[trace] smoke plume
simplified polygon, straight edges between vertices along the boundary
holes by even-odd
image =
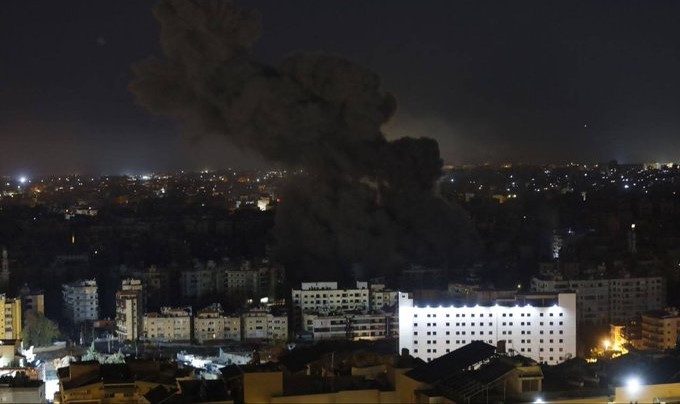
[[[379,76],[365,68],[340,57],[316,52],[294,52],[274,67],[254,60],[252,50],[261,32],[259,15],[252,11],[240,9],[229,0],[161,0],[153,10],[161,28],[162,57],[152,57],[134,66],[135,77],[129,85],[138,102],[152,112],[178,117],[193,132],[222,134],[239,147],[254,150],[273,162],[297,169],[303,169],[305,174],[291,179],[285,188],[276,216],[277,256],[297,279],[346,279],[352,268],[361,267],[366,274],[392,274],[404,265],[417,264],[448,266],[457,262],[474,245],[470,223],[463,211],[436,196],[435,187],[442,165],[436,141],[426,138],[402,138],[388,143],[380,129],[396,111],[395,97],[381,90]]]

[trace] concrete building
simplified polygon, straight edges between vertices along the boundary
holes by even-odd
[[[212,294],[217,293],[218,289],[217,285],[221,283],[217,278],[217,270],[213,268],[205,268],[203,269],[195,269],[188,271],[182,271],[180,277],[181,294],[183,298],[188,299],[199,298],[204,296],[208,296]]]
[[[641,319],[641,349],[647,349],[662,350],[675,348],[678,340],[680,323],[680,312],[676,309],[667,309],[663,310],[654,310],[642,314]]]
[[[314,340],[342,339],[353,340],[376,340],[390,337],[394,337],[398,335],[398,322],[394,313],[388,312],[379,312],[353,313],[348,312],[323,315],[316,313],[303,313],[303,319],[304,329],[312,334]]]
[[[538,362],[550,364],[560,363],[576,356],[576,324],[577,314],[575,293],[517,295],[513,300],[498,300],[495,304],[486,306],[419,306],[415,304],[411,295],[406,293],[400,293],[399,302],[399,347],[408,349],[413,355],[426,361],[430,361],[474,341],[483,341],[505,350],[529,357]]]
[[[46,403],[45,384],[42,380],[37,380],[31,379],[24,373],[18,373],[14,376],[4,376],[0,377],[0,402],[5,403]]]
[[[29,310],[39,313],[44,315],[45,311],[44,300],[44,292],[41,290],[32,290],[27,286],[29,285],[25,285],[20,289],[19,294],[22,304],[22,314]]]
[[[241,314],[242,339],[245,341],[275,341],[273,340],[286,341],[288,338],[288,317],[286,313],[273,311],[267,308],[254,308]]]
[[[143,317],[143,335],[144,339],[168,342],[175,341],[191,341],[191,320],[192,312],[190,307],[182,308],[177,308],[163,307],[159,312],[146,313]]]
[[[155,309],[169,304],[176,299],[176,296],[172,296],[168,271],[154,266],[150,266],[144,270],[133,272],[134,277],[141,280],[143,285],[145,298],[145,309],[150,307]]]
[[[68,284],[62,285],[63,311],[64,318],[73,324],[78,324],[87,321],[92,321],[98,319],[99,314],[98,295],[98,287],[95,279],[90,280],[81,280]]]
[[[284,271],[280,265],[271,263],[266,259],[256,261],[245,261],[240,264],[238,268],[228,268],[224,273],[224,290],[228,296],[234,296],[235,300],[244,299],[259,299],[266,296],[270,299],[276,299],[277,286],[281,283]]]
[[[141,338],[142,326],[142,314],[144,311],[144,295],[143,286],[141,280],[133,279],[124,279],[121,285],[121,289],[116,294],[116,331],[119,341],[133,341]]]
[[[220,304],[214,304],[197,312],[194,318],[194,332],[195,338],[200,343],[213,340],[222,341],[226,340],[241,341],[241,319],[238,315],[230,316],[225,314]]]
[[[22,310],[21,299],[17,298],[7,298],[4,293],[0,295],[0,304],[3,309],[0,315],[0,324],[4,325],[3,331],[0,331],[0,339],[11,340],[21,339],[22,325]]]
[[[369,300],[370,293],[367,282],[357,282],[356,288],[350,289],[338,289],[338,282],[306,282],[301,284],[301,289],[293,289],[291,293],[293,306],[295,310],[303,313],[307,311],[320,312],[333,312],[353,310],[366,310],[370,307]]]
[[[577,308],[578,316],[577,321],[581,324],[607,325],[613,323],[624,323],[643,313],[651,310],[662,309],[666,304],[666,280],[662,277],[645,277],[641,278],[624,278],[581,280],[562,280],[558,278],[532,278],[531,283],[532,291],[550,293],[575,292],[577,297]]]

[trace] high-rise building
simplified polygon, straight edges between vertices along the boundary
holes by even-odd
[[[143,286],[141,280],[135,279],[124,279],[121,285],[121,289],[116,294],[116,332],[120,341],[131,340],[136,340],[141,337],[142,325],[142,316],[144,304],[144,299]]]
[[[539,362],[550,364],[556,364],[576,356],[576,297],[574,293],[517,295],[514,299],[500,300],[491,305],[459,306],[417,306],[409,293],[399,293],[399,347],[408,349],[412,355],[428,362],[459,348],[473,341],[482,341],[499,347],[501,351],[505,350],[529,357]]]
[[[97,320],[99,315],[98,294],[98,290],[97,283],[95,279],[89,280],[81,280],[68,284],[62,285],[63,309],[64,318],[74,324],[78,324],[87,321]]]

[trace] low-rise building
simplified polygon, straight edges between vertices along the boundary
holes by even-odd
[[[191,318],[192,312],[190,307],[180,308],[162,307],[160,313],[154,312],[144,314],[143,319],[143,338],[150,340],[154,340],[167,342],[176,341],[191,341]]]
[[[253,308],[241,314],[242,339],[245,341],[286,341],[288,338],[288,317],[286,312],[272,310],[268,308]]]
[[[356,288],[350,289],[338,289],[338,282],[306,282],[301,284],[301,289],[292,289],[292,299],[293,307],[298,311],[302,313],[307,311],[320,312],[333,312],[353,310],[366,310],[370,308],[369,300],[370,292],[367,282],[357,282]]]
[[[212,340],[224,340],[241,341],[241,319],[238,315],[230,316],[225,314],[220,304],[214,304],[199,311],[198,311],[194,319],[194,332],[195,338],[200,343]]]
[[[303,319],[304,329],[312,334],[314,340],[340,339],[355,340],[376,340],[391,337],[396,337],[398,334],[398,322],[394,313],[388,312],[347,312],[343,313],[335,313],[324,315],[317,313],[303,313]]]

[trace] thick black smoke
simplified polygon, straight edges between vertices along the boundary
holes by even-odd
[[[367,275],[388,273],[410,263],[449,266],[465,255],[473,243],[471,226],[464,213],[436,196],[433,187],[441,172],[442,163],[436,141],[426,138],[404,138],[391,142],[386,140],[380,129],[396,111],[396,98],[380,89],[380,80],[373,72],[342,58],[321,53],[297,52],[287,57],[274,67],[252,59],[251,51],[260,34],[260,15],[223,0],[161,0],[153,10],[161,28],[162,58],[153,57],[134,66],[135,77],[129,86],[139,103],[154,112],[180,117],[192,131],[220,133],[240,147],[255,150],[271,161],[293,168],[303,168],[306,174],[291,180],[284,191],[277,213],[275,230],[278,256],[297,278],[318,279],[344,278],[358,265]]]

